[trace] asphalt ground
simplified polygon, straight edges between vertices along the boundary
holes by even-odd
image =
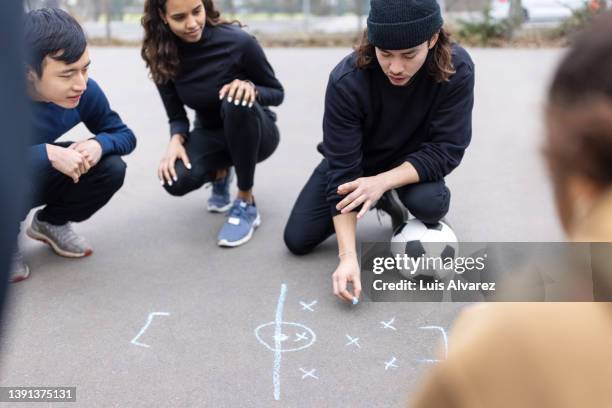
[[[424,373],[444,352],[443,336],[465,304],[453,303],[362,303],[354,307],[343,304],[332,296],[330,276],[337,263],[334,237],[308,256],[291,256],[282,243],[282,231],[295,197],[321,157],[314,148],[322,137],[323,96],[329,72],[349,49],[271,49],[266,52],[287,92],[285,102],[277,110],[282,141],[275,155],[257,167],[255,192],[263,222],[251,242],[237,249],[218,249],[215,238],[224,218],[204,210],[209,191],[202,189],[179,199],[164,193],[156,177],[156,167],[168,140],[167,120],[160,100],[136,48],[93,48],[91,76],[103,87],[113,107],[138,136],[137,150],[125,159],[129,167],[123,188],[97,215],[75,227],[94,245],[94,256],[76,261],[57,257],[45,245],[20,237],[22,251],[33,272],[29,280],[13,285],[2,340],[2,386],[77,386],[77,403],[52,404],[56,407],[166,407],[170,406],[251,407],[403,406]],[[542,136],[542,105],[548,81],[562,50],[492,50],[472,49],[477,74],[472,143],[460,167],[446,179],[453,194],[449,218],[461,241],[563,241],[540,151]],[[358,234],[361,241],[384,241],[390,239],[390,219],[371,212],[359,223]],[[79,139],[89,137],[83,125],[74,129],[65,139]]]

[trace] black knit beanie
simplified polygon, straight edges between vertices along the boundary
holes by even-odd
[[[438,31],[442,28],[443,24],[440,8],[436,0],[371,0],[371,7],[367,22],[369,43],[384,50],[396,50],[412,48],[426,42]]]

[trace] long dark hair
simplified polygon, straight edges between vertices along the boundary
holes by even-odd
[[[450,34],[443,28],[439,32],[439,36],[436,45],[429,51],[433,53],[432,58],[429,58],[428,69],[429,74],[433,77],[436,82],[446,82],[456,72],[452,63],[452,54]],[[367,27],[362,34],[359,43],[355,46],[355,51],[357,55],[357,67],[361,69],[368,67],[376,61],[375,46],[369,43]]]
[[[144,60],[154,82],[160,84],[162,84],[174,79],[179,72],[180,67],[177,46],[175,38],[169,27],[165,24],[160,15],[160,11],[165,14],[167,0],[146,0],[144,6],[144,12],[141,22],[145,32],[144,38],[141,51],[141,55]],[[221,13],[216,9],[212,0],[201,0],[206,12],[206,27],[217,26],[223,24],[240,23],[236,20],[228,21],[221,18]]]

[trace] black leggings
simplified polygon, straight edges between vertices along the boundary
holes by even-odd
[[[176,196],[182,196],[201,187],[208,182],[214,180],[216,171],[233,165],[236,171],[238,188],[246,192],[253,187],[256,164],[268,158],[276,149],[279,143],[279,133],[273,118],[273,113],[264,109],[257,103],[251,108],[240,106],[224,101],[221,106],[221,116],[223,120],[223,128],[214,130],[202,128],[197,119],[184,146],[192,166],[191,170],[187,169],[181,160],[177,160],[175,167],[178,179],[172,186],[163,185],[169,194]]]
[[[333,221],[329,203],[326,199],[327,174],[328,164],[324,159],[315,169],[299,195],[292,210],[284,232],[284,241],[289,250],[297,255],[307,254],[327,238],[334,233]],[[450,193],[443,180],[438,182],[427,182],[407,185],[397,189],[399,198],[413,216],[426,223],[436,223],[445,216],[449,209]]]

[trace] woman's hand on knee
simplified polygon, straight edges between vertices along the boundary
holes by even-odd
[[[219,99],[222,100],[227,96],[227,101],[230,103],[234,102],[235,105],[239,105],[252,107],[255,102],[257,94],[255,86],[252,82],[237,79],[223,86],[219,93]]]
[[[186,168],[190,170],[191,166],[186,150],[183,145],[184,143],[184,137],[178,134],[173,136],[164,155],[161,160],[158,169],[158,177],[162,185],[167,184],[172,187],[173,181],[177,183],[178,179],[176,171],[175,164],[178,159],[182,160]]]
[[[338,195],[345,196],[336,207],[342,213],[347,213],[361,205],[363,205],[357,216],[358,219],[365,215],[370,208],[376,203],[387,190],[386,185],[382,179],[376,176],[370,177],[361,177],[353,181],[340,185],[337,190]]]

